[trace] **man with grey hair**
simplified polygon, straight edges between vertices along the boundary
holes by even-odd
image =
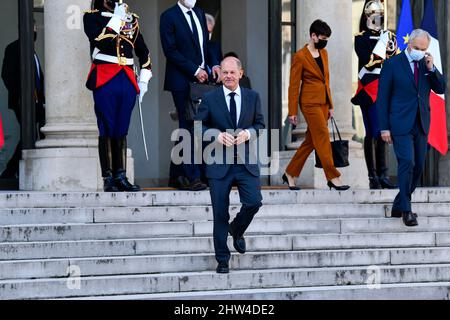
[[[394,149],[398,162],[398,179],[400,191],[394,201],[391,216],[398,218],[402,217],[406,226],[418,226],[417,214],[411,212],[411,197],[419,182],[423,171],[427,149],[427,141],[430,125],[430,94],[431,90],[438,94],[443,94],[445,90],[444,79],[434,65],[434,59],[428,51],[431,40],[430,36],[425,30],[417,29],[410,34],[408,47],[404,52],[386,61],[382,70],[379,85],[377,108],[380,127],[383,140],[394,145]]]

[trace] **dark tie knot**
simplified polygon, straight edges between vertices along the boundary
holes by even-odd
[[[192,11],[191,10],[186,13],[190,16],[192,16]]]
[[[230,94],[229,92],[229,96],[233,99],[236,95],[236,93],[235,92],[231,92]]]

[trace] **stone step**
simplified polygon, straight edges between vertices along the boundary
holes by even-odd
[[[177,254],[173,255],[127,256],[117,257],[53,259],[6,261],[0,261],[0,278],[5,280],[12,279],[62,278],[67,277],[71,274],[71,268],[76,268],[82,276],[95,276],[182,272],[214,271],[217,265],[213,254]],[[331,250],[260,252],[249,252],[244,255],[233,254],[230,263],[231,270],[253,270],[299,268],[341,267],[358,266],[420,264],[450,264],[450,247],[437,248],[433,247],[425,247],[421,248],[365,249]]]
[[[172,222],[168,223],[133,223],[111,224],[64,224],[42,225],[32,225],[6,226],[0,227],[0,242],[24,242],[47,241],[82,240],[87,240],[94,239],[98,240],[119,239],[128,239],[158,237],[179,236],[179,237],[188,236],[193,236],[193,223],[189,222]]]
[[[84,297],[79,299],[86,300],[182,300],[215,300],[219,301],[238,300],[317,300],[409,300],[448,300],[450,295],[450,282],[432,282],[430,283],[412,283],[390,284],[383,284],[377,289],[371,289],[367,285],[341,286],[330,286],[298,288],[251,289],[239,290],[231,290],[209,291],[181,293],[148,294],[134,295],[115,295],[99,297]]]
[[[211,236],[213,229],[213,221],[186,221],[184,222],[153,222],[131,223],[106,223],[72,224],[28,225],[6,226],[0,226],[0,242],[7,242],[67,241],[76,240],[103,240],[176,237]],[[349,219],[255,219],[246,231],[246,235],[301,234],[333,234],[372,233],[429,232],[445,232],[450,230],[450,217],[419,217],[419,227],[406,227],[401,219],[389,218]]]
[[[214,253],[213,237],[186,237],[184,238],[168,238],[109,240],[54,241],[48,242],[28,242],[0,243],[0,260],[10,260],[93,257],[145,255],[204,253]],[[246,236],[247,249],[252,252],[267,251],[310,250],[345,249],[397,248],[445,246],[450,246],[450,233],[426,233],[417,232],[413,233],[374,233],[352,234],[302,235],[280,235]],[[228,237],[228,245],[230,250],[234,251],[231,237]]]
[[[0,192],[0,208],[67,208],[90,207],[136,207],[159,206],[187,206],[194,205],[199,206],[210,205],[210,196],[209,191],[192,192],[186,191],[153,191],[149,192],[129,193],[83,193],[79,192],[67,193],[21,192]],[[295,191],[275,189],[262,190],[263,204],[295,204],[318,204],[377,203],[391,203],[399,190],[350,190],[343,192],[324,190],[309,190]],[[412,201],[421,203],[428,202],[450,202],[450,188],[419,189],[413,194]],[[230,204],[236,204],[240,203],[237,189],[230,193]]]
[[[125,207],[91,208],[34,208],[0,209],[0,225],[39,224],[70,223],[88,223],[151,222],[190,221],[212,220],[212,210],[210,206],[183,206],[177,207],[170,206],[166,207]],[[369,218],[385,216],[390,216],[391,205],[383,204],[289,204],[285,205],[263,205],[255,219],[264,218],[290,219],[297,218]],[[450,203],[415,203],[412,210],[419,213],[420,217],[450,216]],[[240,206],[232,205],[229,212],[233,216],[240,210]]]
[[[428,265],[378,266],[343,267],[253,270],[232,271],[229,275],[222,275],[212,272],[175,273],[159,274],[154,275],[144,274],[123,276],[66,278],[67,279],[51,279],[0,281],[0,299],[40,299],[114,295],[131,295],[151,293],[167,293],[167,297],[180,297],[184,293],[189,295],[195,292],[200,292],[234,290],[293,288],[328,286],[369,286],[375,289],[382,284],[420,283],[435,282],[450,282],[450,264],[432,264]]]

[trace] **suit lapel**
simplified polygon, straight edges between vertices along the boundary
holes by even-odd
[[[194,11],[196,15],[199,20],[201,28],[202,29],[197,31],[200,32],[201,32],[203,37],[203,43],[199,44],[203,47],[204,52],[206,53],[206,47],[207,39],[209,39],[209,35],[207,31],[207,26],[203,24],[203,19],[199,18],[201,17],[201,13],[200,13],[198,8],[194,7],[193,9],[193,13]]]
[[[306,45],[304,48],[306,58],[316,72],[316,75],[323,79],[324,79],[324,75],[323,75],[321,70],[317,63],[313,57]]]
[[[179,19],[183,22],[181,22],[185,27],[187,31],[190,35],[190,37],[194,45],[194,47],[200,50],[200,47],[199,49],[195,40],[194,35],[190,26],[188,23],[184,14],[180,7],[179,7],[177,3],[175,6],[179,16]]]
[[[410,64],[405,52],[403,52],[402,55],[401,59],[403,63],[402,62],[403,67],[405,70],[405,72],[416,87],[417,87],[414,77],[414,73],[412,72]],[[420,75],[420,72],[419,73]]]
[[[246,112],[248,111],[249,105],[248,96],[246,93],[245,89],[241,87],[241,109],[240,116],[238,122],[238,128],[242,127],[242,122],[245,117],[244,118]]]

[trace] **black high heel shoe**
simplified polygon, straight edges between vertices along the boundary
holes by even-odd
[[[300,187],[292,186],[289,185],[289,181],[286,175],[287,174],[283,174],[282,178],[283,182],[284,185],[284,183],[288,184],[290,190],[297,191],[302,189]]]
[[[327,184],[331,191],[332,187],[333,188],[338,191],[345,191],[349,189],[351,187],[347,185],[337,186],[332,182],[330,181],[329,180]]]

